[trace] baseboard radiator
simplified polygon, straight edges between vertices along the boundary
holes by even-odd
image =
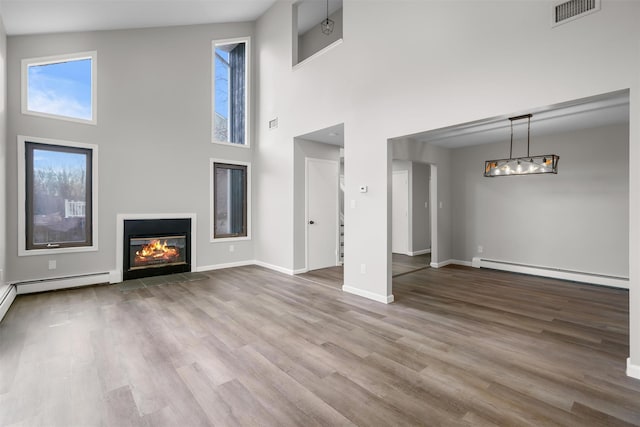
[[[486,268],[513,272],[551,278],[592,284],[627,289],[629,289],[629,281],[628,277],[622,277],[598,274],[596,273],[575,271],[551,267],[540,266],[497,260],[473,257],[471,265],[476,268]]]
[[[96,273],[90,274],[46,279],[20,282],[14,283],[18,295],[39,292],[78,287],[99,284],[109,283],[110,273]]]
[[[14,300],[16,296],[16,288],[12,285],[8,285],[4,291],[0,296],[0,321],[2,320],[9,309]]]

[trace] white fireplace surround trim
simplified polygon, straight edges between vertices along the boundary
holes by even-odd
[[[196,213],[167,213],[165,214],[117,214],[116,245],[116,267],[115,271],[110,272],[110,283],[118,283],[123,281],[123,259],[124,221],[127,220],[164,219],[191,219],[191,271],[197,271],[196,260]]]

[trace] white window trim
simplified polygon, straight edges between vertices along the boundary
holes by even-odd
[[[242,161],[214,158],[210,158],[209,166],[210,178],[210,235],[209,233],[210,243],[217,243],[233,241],[251,240],[251,163]],[[247,170],[247,236],[214,238],[215,232],[215,209],[214,164],[216,163],[221,163],[235,165],[246,166]]]
[[[210,115],[211,121],[211,131],[210,138],[212,143],[221,145],[245,148],[250,148],[251,137],[250,133],[251,113],[251,59],[252,55],[251,46],[251,37],[239,37],[241,38],[223,39],[212,41],[211,54],[211,71],[210,75],[212,84],[211,89],[211,111]],[[238,43],[242,42],[246,43],[245,53],[246,57],[245,68],[245,144],[240,144],[224,141],[216,141],[214,137],[215,133],[215,121],[214,117],[215,113],[215,49],[217,45],[224,45]]]
[[[97,51],[84,52],[44,57],[22,59],[21,64],[21,106],[23,114],[41,117],[50,118],[80,123],[97,125],[97,70],[98,66]],[[29,66],[45,65],[62,62],[70,60],[81,60],[83,59],[91,59],[91,90],[92,116],[91,120],[76,118],[65,116],[28,110],[28,70]]]
[[[17,140],[18,164],[17,162],[18,176],[18,255],[23,256],[42,255],[85,252],[98,251],[98,176],[98,146],[93,144],[88,144],[84,143],[18,135]],[[26,190],[25,173],[26,169],[25,150],[25,142],[32,142],[67,147],[83,148],[92,150],[92,246],[67,247],[63,247],[52,249],[26,249],[26,213],[25,209],[26,199]]]

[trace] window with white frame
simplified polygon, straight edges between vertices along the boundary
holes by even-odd
[[[27,114],[93,124],[97,122],[96,111],[97,51],[22,60],[22,113]]]
[[[248,38],[217,41],[213,41],[213,76],[212,80],[213,102],[213,115],[212,120],[213,136],[213,142],[235,144],[242,146],[248,146],[249,101],[249,94],[250,46]]]
[[[96,205],[97,171],[97,145],[18,136],[19,195],[21,200],[19,204],[19,255],[29,255],[43,253],[77,252],[97,249],[95,213],[97,209]]]
[[[210,163],[211,185],[211,233],[212,241],[220,241],[220,239],[250,239],[249,229],[250,225],[250,163],[211,159]]]

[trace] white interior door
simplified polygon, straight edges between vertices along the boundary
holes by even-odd
[[[306,222],[307,236],[307,270],[314,270],[337,265],[339,235],[338,224],[338,215],[339,163],[334,161],[306,158],[306,186],[307,208]]]
[[[408,171],[394,171],[392,177],[393,181],[392,186],[392,253],[408,253],[409,233],[409,198]]]

